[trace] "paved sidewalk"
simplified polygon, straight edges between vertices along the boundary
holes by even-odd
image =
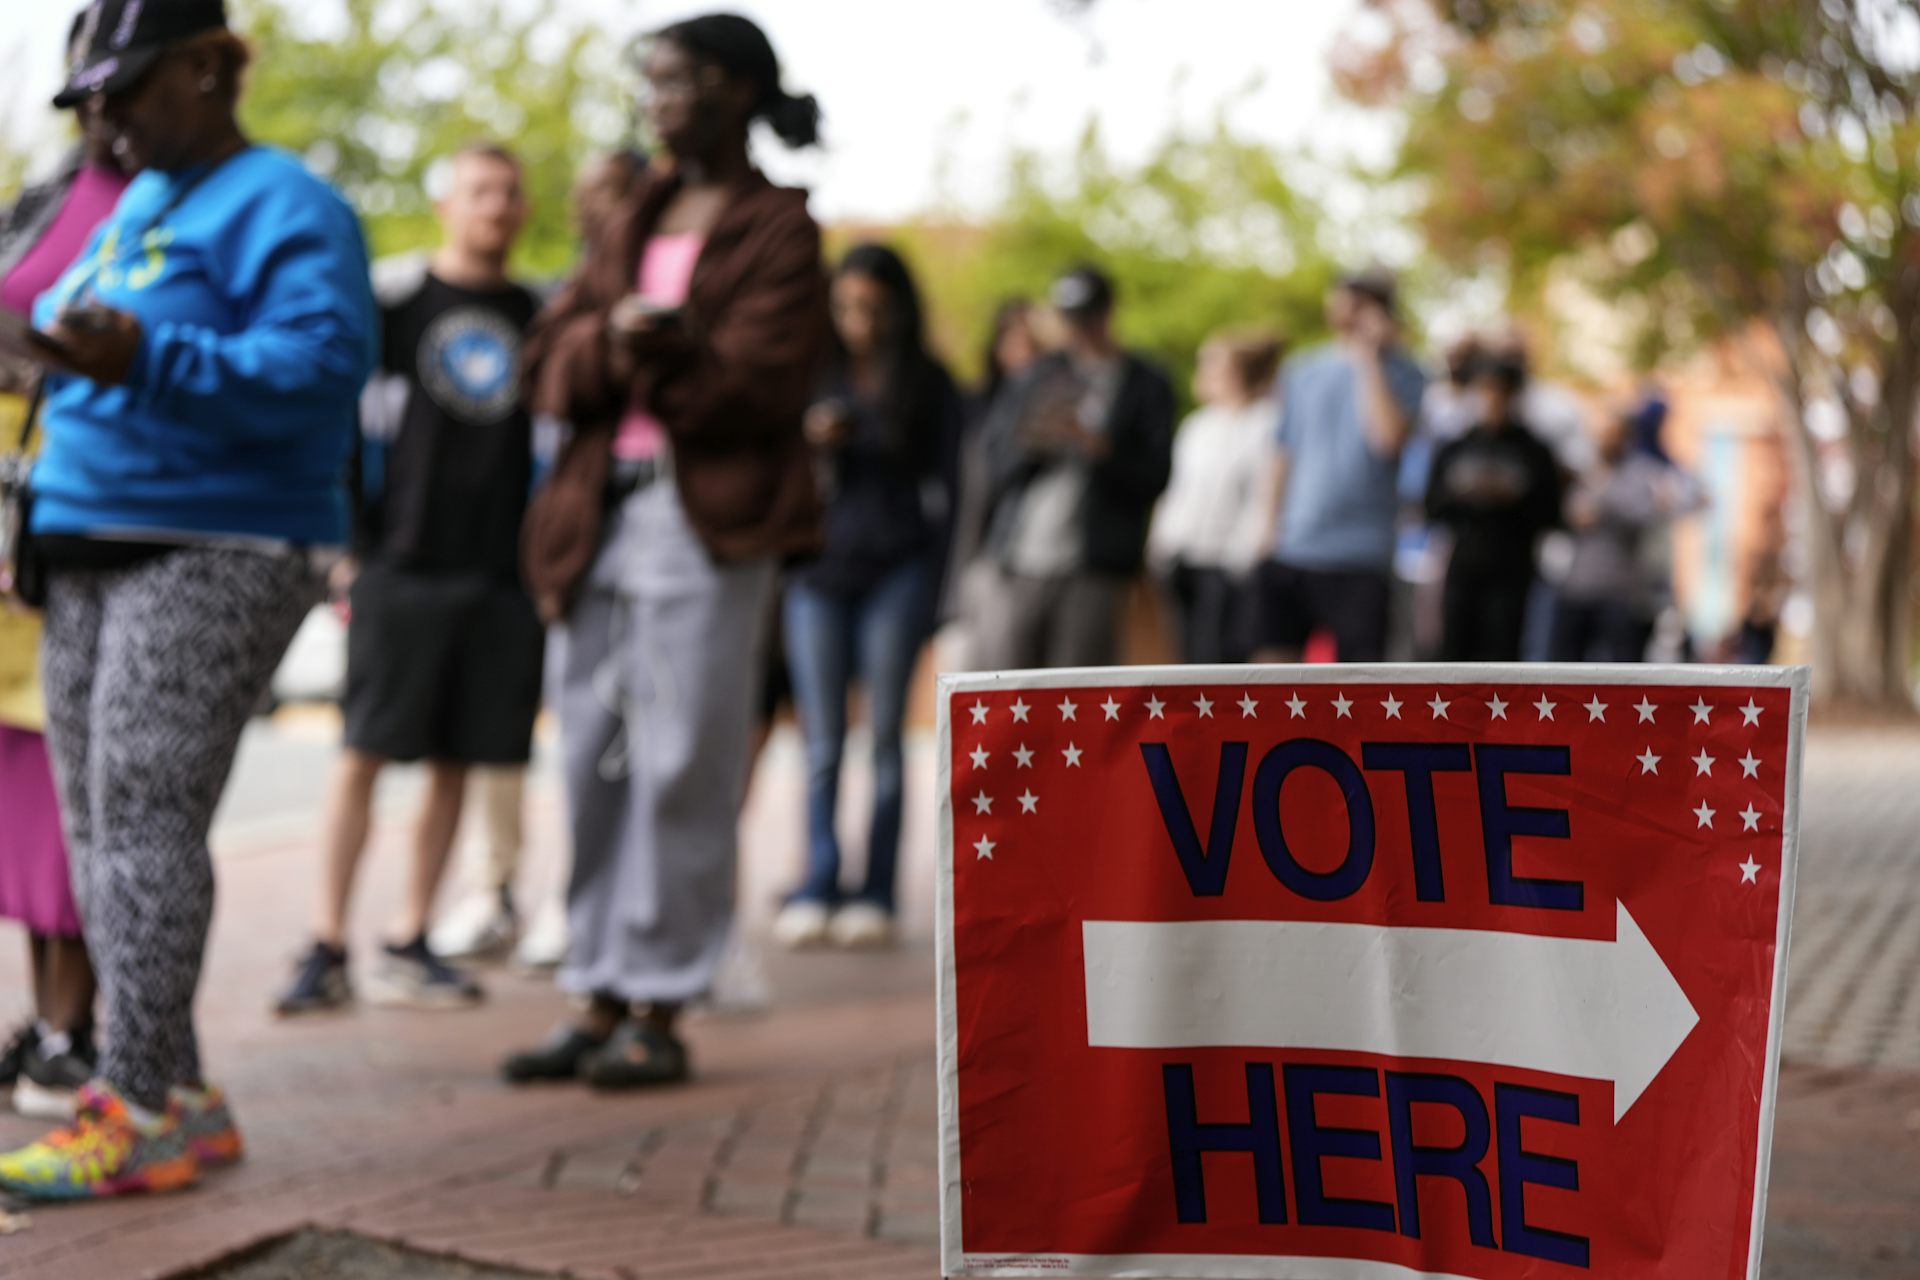
[[[701,1080],[689,1089],[643,1097],[598,1098],[572,1088],[508,1091],[492,1075],[501,1050],[541,1035],[563,1008],[546,984],[502,975],[491,980],[492,1002],[475,1014],[421,1015],[366,1009],[332,1020],[277,1025],[263,1011],[301,937],[317,863],[310,826],[249,823],[218,840],[222,893],[203,1007],[209,1059],[238,1096],[253,1158],[192,1197],[35,1211],[29,1230],[0,1241],[0,1276],[120,1280],[187,1275],[306,1224],[348,1230],[497,1268],[620,1280],[937,1276],[930,922],[930,769],[915,768],[910,810],[908,945],[896,955],[768,957],[776,1004],[764,1017],[705,1017],[691,1029]],[[1766,1268],[1768,1280],[1911,1280],[1920,1275],[1920,847],[1920,736],[1822,733],[1809,756],[1804,854]],[[747,820],[746,915],[760,923],[799,853],[798,753],[789,737],[771,748]],[[364,953],[404,872],[404,811],[385,824],[370,863],[355,935]],[[0,994],[20,991],[20,948],[0,939]],[[544,781],[534,790],[534,830],[554,830],[555,796]],[[0,1119],[0,1142],[32,1136],[34,1125]],[[854,779],[847,812],[861,811]]]

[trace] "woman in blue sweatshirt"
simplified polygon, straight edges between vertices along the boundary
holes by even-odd
[[[374,363],[377,325],[362,234],[349,207],[290,156],[249,145],[233,115],[247,50],[226,28],[222,0],[97,0],[85,17],[82,54],[61,103],[94,97],[124,162],[142,172],[77,263],[39,304],[35,319],[60,345],[46,402],[44,451],[34,473],[33,535],[49,572],[43,661],[49,740],[67,826],[75,888],[106,1003],[100,1078],[81,1091],[75,1123],[44,1141],[0,1157],[0,1188],[35,1198],[74,1198],[186,1187],[205,1166],[238,1158],[241,1141],[220,1094],[203,1078],[191,1013],[214,900],[207,835],[245,723],[317,590],[313,553],[345,540],[344,479],[359,393]]]

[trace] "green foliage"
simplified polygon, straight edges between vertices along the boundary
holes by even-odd
[[[921,274],[947,349],[971,355],[983,348],[996,304],[1010,296],[1041,297],[1059,272],[1081,261],[1092,261],[1114,276],[1119,294],[1118,327],[1123,340],[1160,358],[1183,389],[1189,384],[1198,346],[1222,328],[1265,325],[1298,344],[1324,332],[1323,294],[1337,273],[1323,243],[1320,210],[1289,181],[1279,157],[1258,144],[1234,137],[1222,123],[1203,136],[1171,138],[1137,171],[1116,168],[1096,130],[1088,129],[1075,155],[1062,167],[1028,151],[1012,157],[1007,201],[977,233],[928,223],[901,229],[895,237]],[[970,374],[978,363],[960,360]]]
[[[1906,664],[1916,487],[1913,437],[1920,396],[1920,65],[1920,10],[1909,0],[1376,0],[1391,35],[1341,68],[1354,96],[1395,105],[1406,119],[1400,171],[1423,193],[1418,221],[1436,253],[1462,267],[1500,266],[1523,296],[1562,273],[1627,304],[1619,314],[1640,319],[1640,354],[1649,361],[1713,338],[1740,337],[1779,385],[1800,445],[1820,617],[1816,689],[1872,703],[1909,705]],[[1846,426],[1845,455],[1858,484],[1831,488],[1812,482],[1823,445],[1806,427],[1812,407],[1836,410]]]
[[[314,27],[296,0],[238,0],[234,19],[257,53],[242,114],[254,137],[292,149],[340,186],[365,219],[376,255],[432,247],[437,237],[427,185],[433,163],[471,140],[499,140],[518,152],[525,164],[533,211],[516,266],[535,277],[556,274],[573,259],[576,249],[566,199],[576,167],[590,152],[620,140],[632,115],[616,43],[594,28],[497,0],[343,0],[344,26]]]

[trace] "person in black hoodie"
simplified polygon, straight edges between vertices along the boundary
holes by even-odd
[[[1487,355],[1477,361],[1470,381],[1479,409],[1477,425],[1441,449],[1432,468],[1426,504],[1430,519],[1454,532],[1454,544],[1444,588],[1442,658],[1447,661],[1517,661],[1520,656],[1528,595],[1534,581],[1537,540],[1561,520],[1562,484],[1554,454],[1518,417],[1519,396],[1526,383],[1526,365],[1512,356]]]
[[[831,304],[837,341],[817,401],[805,418],[806,435],[815,449],[826,505],[823,553],[790,575],[784,605],[785,642],[807,748],[809,785],[809,851],[806,878],[776,922],[776,935],[788,945],[886,946],[891,940],[903,789],[902,734],[908,688],[917,657],[932,632],[941,577],[950,549],[963,407],[951,376],[927,350],[920,296],[905,262],[889,247],[867,243],[850,250],[833,276]],[[856,676],[865,689],[874,758],[874,802],[864,883],[857,893],[842,897],[836,811],[850,685]]]
[[[1171,473],[1175,394],[1163,370],[1119,345],[1113,334],[1114,287],[1109,277],[1093,267],[1072,269],[1055,284],[1050,299],[1066,330],[1065,350],[1045,357],[1002,392],[985,427],[988,509],[986,550],[998,570],[983,596],[977,665],[989,669],[1110,665],[1117,659],[1126,592],[1143,565],[1149,517]]]

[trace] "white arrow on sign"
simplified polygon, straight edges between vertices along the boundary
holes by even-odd
[[[1493,1064],[1613,1082],[1616,1124],[1657,1076],[1700,1019],[1683,990],[1627,910],[1618,904],[1616,940],[1610,942],[1461,929],[1397,928],[1345,923],[1251,921],[1083,922],[1089,1043],[1094,1047],[1158,1049],[1212,1046],[1315,1049]]]

